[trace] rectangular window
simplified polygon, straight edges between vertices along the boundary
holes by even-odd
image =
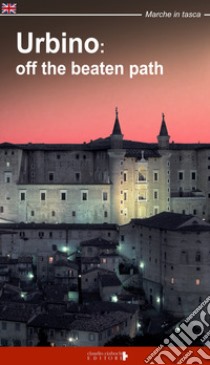
[[[159,198],[159,191],[157,190],[153,190],[153,198],[154,200],[158,200]]]
[[[146,180],[146,171],[142,171],[144,170],[138,172],[138,181],[141,182],[145,182]]]
[[[0,206],[0,213],[4,213],[4,207],[2,206]]]
[[[104,218],[107,218],[108,216],[108,212],[106,211],[104,211]]]
[[[108,193],[107,192],[103,192],[102,197],[103,201],[107,201],[108,199]]]
[[[75,178],[76,182],[79,182],[80,180],[80,173],[78,172],[76,173],[75,174]]]
[[[45,201],[46,199],[46,191],[40,191],[40,199],[41,201]]]
[[[178,174],[178,178],[180,181],[184,179],[184,172],[183,171],[179,171]]]
[[[31,214],[32,217],[33,215],[34,217],[35,213],[32,209]]]
[[[153,181],[155,182],[159,181],[159,172],[157,171],[153,171]]]
[[[50,182],[54,181],[54,172],[49,172],[48,175],[48,179]]]
[[[191,171],[191,180],[196,180],[196,171]]]
[[[123,181],[126,182],[128,177],[127,175],[128,175],[127,171],[124,171],[123,176]]]
[[[146,191],[141,191],[140,193],[139,191],[138,200],[139,201],[146,200]]]
[[[42,239],[44,236],[44,232],[39,232],[39,234],[38,234],[40,239]]]
[[[88,199],[88,191],[81,191],[81,200],[83,201],[87,201]]]
[[[26,199],[26,192],[24,191],[20,191],[20,199],[21,201],[25,201]]]
[[[124,196],[124,201],[128,200],[127,199],[127,195],[128,195],[127,191],[124,191],[123,198]]]
[[[196,285],[200,285],[200,279],[196,279],[195,282]]]
[[[72,211],[72,216],[75,217],[76,215],[76,211]]]
[[[66,201],[67,196],[67,192],[65,191],[61,191],[60,194],[60,198],[62,201]]]
[[[11,183],[12,177],[12,173],[10,172],[6,172],[5,171],[4,176],[5,183]]]

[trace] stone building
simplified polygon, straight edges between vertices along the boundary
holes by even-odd
[[[142,273],[143,285],[148,302],[160,310],[164,310],[178,317],[186,316],[194,310],[205,298],[209,296],[210,256],[210,248],[209,244],[210,236],[210,224],[197,217],[169,212],[164,212],[155,216],[143,219],[134,219],[127,225],[120,227],[120,252],[138,266]]]
[[[46,223],[50,224],[71,223],[94,224],[108,223],[123,224],[128,223],[131,219],[149,217],[163,211],[171,211],[196,215],[209,220],[210,216],[209,200],[210,196],[210,177],[208,173],[210,166],[210,144],[178,144],[170,141],[164,115],[163,115],[157,143],[151,143],[137,142],[124,139],[116,109],[116,117],[111,135],[106,138],[102,138],[82,144],[19,144],[1,143],[0,148],[0,222]]]

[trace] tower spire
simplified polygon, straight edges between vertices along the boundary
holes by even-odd
[[[166,114],[162,113],[162,121],[160,131],[159,136],[169,136],[168,133],[168,132],[165,120],[165,115]]]
[[[119,115],[118,108],[117,106],[115,109],[115,120],[113,129],[112,134],[113,135],[122,135],[120,124],[118,116]]]
[[[165,115],[166,114],[162,113],[162,118],[160,130],[158,137],[157,135],[158,143],[159,148],[163,149],[167,149],[169,147],[169,143],[170,137],[168,133],[168,132],[165,119]]]

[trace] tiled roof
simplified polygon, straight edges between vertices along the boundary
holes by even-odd
[[[70,330],[71,328],[71,323],[75,320],[75,316],[71,314],[67,314],[57,315],[50,313],[43,313],[38,315],[28,323],[28,326],[32,327],[45,328],[54,329],[58,329],[62,330],[63,329]]]
[[[23,322],[27,322],[33,315],[37,306],[30,305],[18,303],[12,303],[5,305],[1,312],[0,313],[0,320],[6,321]]]
[[[106,274],[112,273],[111,271],[103,268],[98,267],[94,267],[90,269],[87,269],[89,270],[83,272],[82,274],[83,276],[87,274],[88,276],[88,274],[93,272],[104,273],[108,273]]]
[[[84,318],[75,320],[71,325],[71,329],[73,330],[82,331],[87,331],[99,333],[105,330],[113,327],[125,321],[129,318],[129,314],[124,312],[118,312],[110,313],[102,315],[92,316],[88,318]]]
[[[82,257],[81,260],[82,264],[92,264],[90,263],[99,264],[100,262],[100,258],[98,257]]]
[[[60,261],[56,261],[54,264],[55,267],[66,267],[71,268],[76,270],[78,269],[78,265],[75,263],[71,261],[59,260]]]
[[[194,216],[190,215],[186,215],[175,213],[167,212],[163,212],[161,213],[156,215],[148,218],[142,219],[132,219],[132,224],[140,225],[152,228],[157,228],[167,230],[177,230],[179,227],[181,225],[189,220]]]
[[[87,247],[85,246],[91,247],[108,248],[117,248],[115,247],[119,244],[118,243],[110,241],[107,240],[101,237],[98,237],[88,240],[83,241],[79,244],[83,247]]]
[[[99,275],[99,279],[101,283],[102,287],[108,287],[117,286],[121,286],[121,282],[120,281],[116,275],[117,274],[113,273],[111,274],[101,274]]]
[[[101,313],[101,314],[113,312],[120,311],[133,314],[137,312],[139,310],[139,306],[136,304],[132,304],[116,302],[110,302],[102,301],[104,302],[98,301],[93,302],[93,303],[85,305],[84,307],[86,311],[86,312],[91,313]]]
[[[189,231],[210,231],[210,225],[197,218],[196,217],[194,221],[191,219],[195,218],[191,215],[186,215],[177,213],[167,212],[163,212],[161,213],[156,215],[149,218],[141,219],[133,219],[131,220],[131,224],[133,224],[147,227],[152,228],[167,230],[176,231],[176,230]],[[189,222],[189,224],[185,223]]]

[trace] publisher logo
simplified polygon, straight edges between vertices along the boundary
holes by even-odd
[[[99,351],[95,352],[89,351],[87,354],[87,360],[95,362],[96,361],[100,361],[104,362],[104,361],[108,362],[112,361],[121,361],[126,362],[128,358],[128,355],[126,351],[104,351],[106,352]]]

